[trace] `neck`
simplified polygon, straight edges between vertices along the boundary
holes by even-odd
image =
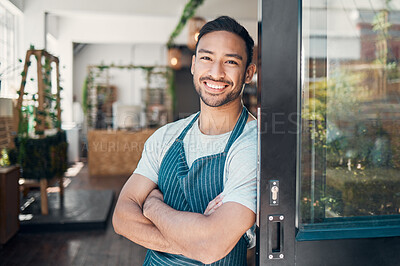
[[[241,101],[233,102],[220,107],[210,107],[206,105],[201,101],[201,112],[199,118],[199,127],[201,132],[207,135],[217,135],[232,131],[241,113],[243,106]]]

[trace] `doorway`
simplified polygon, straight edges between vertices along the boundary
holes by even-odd
[[[257,264],[265,265],[396,265],[400,257],[400,194],[400,93],[399,46],[400,22],[397,18],[400,12],[399,1],[284,1],[260,1],[261,19],[259,23],[261,62],[259,85],[261,92],[261,118],[259,122],[260,150],[260,165]]]

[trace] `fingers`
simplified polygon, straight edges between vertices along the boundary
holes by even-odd
[[[206,211],[206,215],[209,215],[215,211],[218,207],[222,205],[222,198],[224,197],[220,196],[218,196],[213,200],[211,201],[207,207]]]
[[[223,204],[222,200],[224,196],[220,194],[216,197],[216,198],[209,202],[209,203],[204,213],[204,215],[208,216],[209,215],[212,213],[219,207]]]
[[[205,211],[204,215],[208,216],[212,214],[215,210],[223,204],[224,203],[220,202],[213,207]]]

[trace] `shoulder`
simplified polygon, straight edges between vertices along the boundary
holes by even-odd
[[[236,140],[232,145],[229,150],[227,156],[228,163],[244,161],[250,161],[256,164],[257,158],[257,147],[258,143],[257,134],[257,120],[253,120],[248,122],[245,127],[242,133]]]
[[[252,146],[257,146],[257,120],[252,120],[246,124],[241,135],[239,136],[232,146],[232,148],[236,149],[241,148]]]
[[[257,173],[257,124],[256,119],[247,123],[242,133],[228,151],[225,171],[224,196],[223,202],[227,202],[231,201],[239,203],[256,213],[256,203],[257,185],[256,181]]]

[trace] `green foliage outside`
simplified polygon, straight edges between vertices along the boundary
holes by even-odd
[[[327,217],[378,215],[393,214],[399,213],[400,203],[400,160],[400,136],[386,131],[396,125],[396,120],[383,122],[378,108],[377,119],[373,122],[365,118],[364,111],[371,107],[364,85],[368,76],[364,73],[350,72],[333,74],[330,79],[310,84],[313,96],[303,107],[303,139],[302,156],[307,158],[302,164],[311,164],[306,154],[311,154],[312,145],[315,158],[314,167],[315,180],[311,180],[311,172],[302,173],[302,192],[300,208],[303,223],[316,222],[322,222]]]

